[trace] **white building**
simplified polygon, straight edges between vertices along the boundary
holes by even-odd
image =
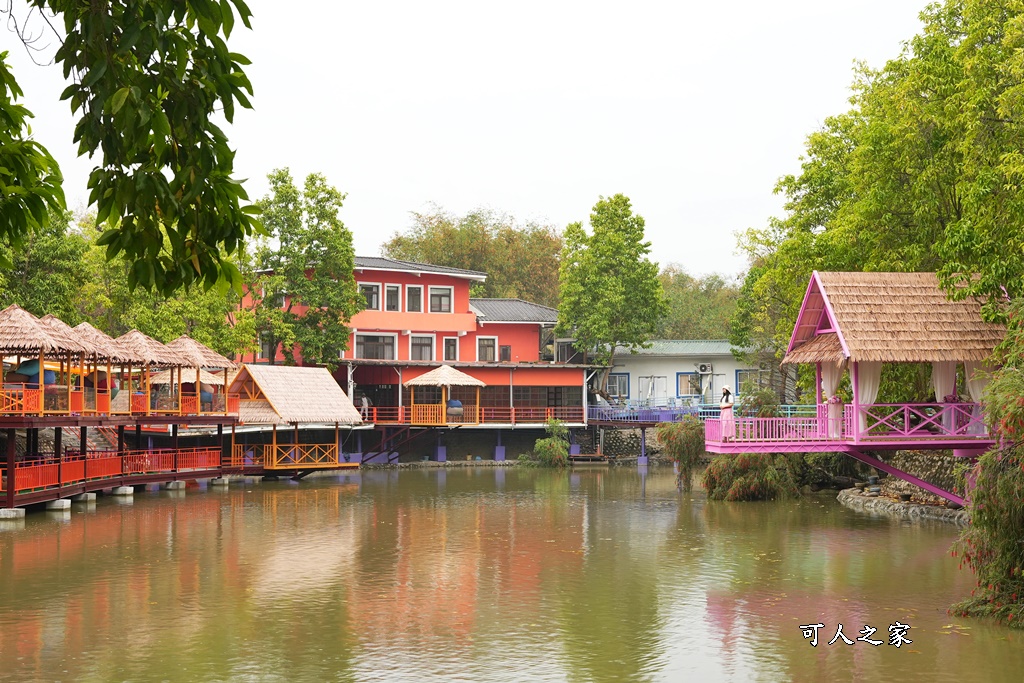
[[[745,390],[768,381],[768,368],[751,367],[735,358],[730,343],[724,340],[654,340],[649,348],[637,350],[631,353],[621,348],[616,351],[606,387],[608,394],[614,401],[639,405],[679,405],[718,402],[723,385],[728,385],[738,397]]]

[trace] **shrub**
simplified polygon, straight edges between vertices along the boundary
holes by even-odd
[[[710,500],[740,501],[769,500],[799,497],[796,473],[799,457],[781,454],[760,453],[756,454],[720,455],[715,457],[704,472],[703,483]]]
[[[692,487],[692,473],[699,465],[702,458],[705,454],[705,434],[704,425],[696,416],[686,414],[680,422],[664,423],[660,424],[657,431],[657,436],[663,447],[665,454],[678,465],[677,487],[688,492]]]
[[[518,460],[519,464],[530,466],[561,468],[568,466],[569,462],[568,455],[569,451],[568,430],[560,421],[552,419],[547,422],[545,430],[549,436],[536,440],[532,454],[526,455],[521,455]]]
[[[762,388],[742,395],[738,408],[738,414],[747,417],[778,417],[780,403],[777,395],[772,389]]]

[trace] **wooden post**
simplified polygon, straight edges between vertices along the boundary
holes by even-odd
[[[40,350],[39,357],[39,365],[37,378],[38,382],[37,386],[40,392],[40,397],[39,416],[43,416],[45,411],[45,377],[44,354],[42,350]]]
[[[479,424],[480,420],[480,397],[481,391],[479,385],[476,389],[476,405],[474,409],[475,415],[474,423]]]
[[[232,423],[231,430],[231,444],[229,454],[229,462],[233,463],[234,453],[236,442],[236,425]]]
[[[178,424],[172,424],[172,447],[176,452],[179,447],[178,428]]]
[[[79,451],[83,457],[87,457],[88,446],[87,431],[88,428],[84,426],[80,428]]]
[[[117,449],[119,456],[124,454],[124,433],[125,429],[124,425],[118,425],[117,430]]]
[[[182,403],[182,390],[181,371],[181,367],[177,367],[177,373],[178,381],[177,385],[178,389],[178,399],[177,403],[178,407],[177,414],[181,415]]]
[[[276,465],[277,453],[277,444],[276,423],[272,425],[272,444],[271,455],[270,459],[269,464]],[[268,464],[266,456],[264,459],[264,467]]]
[[[67,356],[67,363],[65,376],[67,392],[67,413],[71,414],[71,396],[72,392],[71,375],[72,357],[73,355],[70,351]]]
[[[142,446],[142,431],[141,423],[137,423],[135,429],[135,450],[144,450]]]
[[[224,456],[225,444],[224,435],[223,424],[218,424],[217,427],[218,444],[219,444],[221,452],[221,457],[220,461],[222,464],[224,460]]]
[[[54,450],[55,456],[60,460],[62,456],[62,428],[58,427],[54,427]]]
[[[124,375],[124,366],[121,367],[122,373],[122,378],[120,391],[127,391],[129,414],[131,413],[131,402],[132,396],[131,383],[132,365],[132,361],[129,361],[128,366],[128,375],[127,388],[123,385],[125,384]]]
[[[6,494],[5,507],[10,508],[15,507],[16,484],[15,478],[16,464],[16,429],[7,429],[6,468]]]
[[[815,386],[816,405],[822,405],[822,379],[821,362],[816,363]]]
[[[858,362],[854,361],[852,364],[851,379],[853,398],[853,425],[851,426],[854,432],[854,441],[859,443],[860,437],[860,410],[858,384],[859,375]]]
[[[442,386],[441,414],[442,420],[441,418],[440,424],[447,424],[447,386]]]
[[[197,415],[202,413],[201,396],[200,385],[201,387],[200,378],[200,369],[198,366],[196,369],[196,380],[194,385],[196,398],[197,411]]]
[[[334,433],[335,432],[334,438],[335,448],[335,457],[334,459],[336,463],[340,463],[341,453],[341,446],[339,438],[339,425],[336,421]]]

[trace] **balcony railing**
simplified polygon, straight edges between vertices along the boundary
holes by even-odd
[[[340,462],[338,447],[334,444],[234,444],[230,460],[224,463],[225,467],[233,470],[256,468],[290,470],[301,469],[336,468],[340,465],[352,464],[342,456]]]
[[[818,405],[816,417],[776,417],[764,418],[736,417],[732,419],[710,418],[706,420],[706,442],[711,443],[788,443],[827,442],[934,441],[984,439],[990,439],[980,405],[972,403],[957,403],[921,404],[873,404],[856,407],[849,405]]]
[[[396,424],[418,426],[439,426],[477,424],[510,424],[514,425],[527,424],[543,424],[550,419],[555,419],[569,423],[583,423],[583,406],[530,407],[496,407],[464,405],[460,415],[439,404],[417,404],[412,406],[375,406],[360,410],[364,422],[378,424]]]
[[[118,401],[119,407],[112,409],[112,400],[109,390],[90,387],[73,387],[69,390],[66,385],[46,385],[40,389],[37,385],[15,384],[7,383],[0,390],[0,416],[29,416],[42,414],[48,416],[105,415],[111,414],[141,416],[148,415],[238,415],[239,395],[218,393],[205,397],[201,394],[183,394],[179,400],[177,395],[159,394],[154,392],[132,391]]]

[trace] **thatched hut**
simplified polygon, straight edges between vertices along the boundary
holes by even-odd
[[[442,365],[403,384],[410,389],[411,424],[442,425],[450,423],[463,424],[477,424],[479,420],[480,388],[487,385],[484,382],[449,365]],[[467,405],[469,397],[465,395],[460,398],[451,397],[452,387],[475,387],[475,398],[471,404]],[[416,387],[440,389],[439,398],[437,392],[421,391],[419,404],[416,399]]]
[[[228,372],[235,367],[235,363],[201,343],[183,334],[165,346],[187,361],[189,367],[181,369],[181,381],[184,386],[181,393],[183,412],[205,412],[222,413],[227,410],[226,398],[223,391],[217,392],[214,387],[228,385]],[[222,378],[220,382],[203,382],[201,375],[204,369],[221,370]]]
[[[362,421],[351,401],[328,371],[317,367],[273,366],[244,364],[230,383],[229,392],[240,396],[239,421],[241,425],[269,425],[271,429],[271,443],[256,445],[232,445],[233,463],[239,467],[262,465],[268,469],[329,469],[349,464],[339,461],[338,433],[340,425],[356,425]],[[335,438],[333,444],[303,444],[298,441],[300,425],[334,425]],[[289,445],[279,442],[278,428],[291,425],[294,435]]]
[[[812,276],[783,364],[811,363],[817,367],[816,398],[818,404],[826,403],[831,435],[836,436],[845,412],[836,395],[845,370],[850,370],[854,412],[859,416],[853,428],[855,439],[873,430],[906,433],[910,422],[923,420],[925,425],[942,431],[944,436],[967,435],[985,430],[977,406],[988,379],[983,364],[1005,333],[1003,326],[982,321],[980,302],[976,299],[950,300],[941,288],[934,273],[861,273],[816,271]],[[896,416],[890,405],[873,408],[879,391],[882,363],[931,363],[935,408],[902,407],[902,415]],[[971,403],[962,403],[956,388],[957,365],[963,364],[965,381]]]

